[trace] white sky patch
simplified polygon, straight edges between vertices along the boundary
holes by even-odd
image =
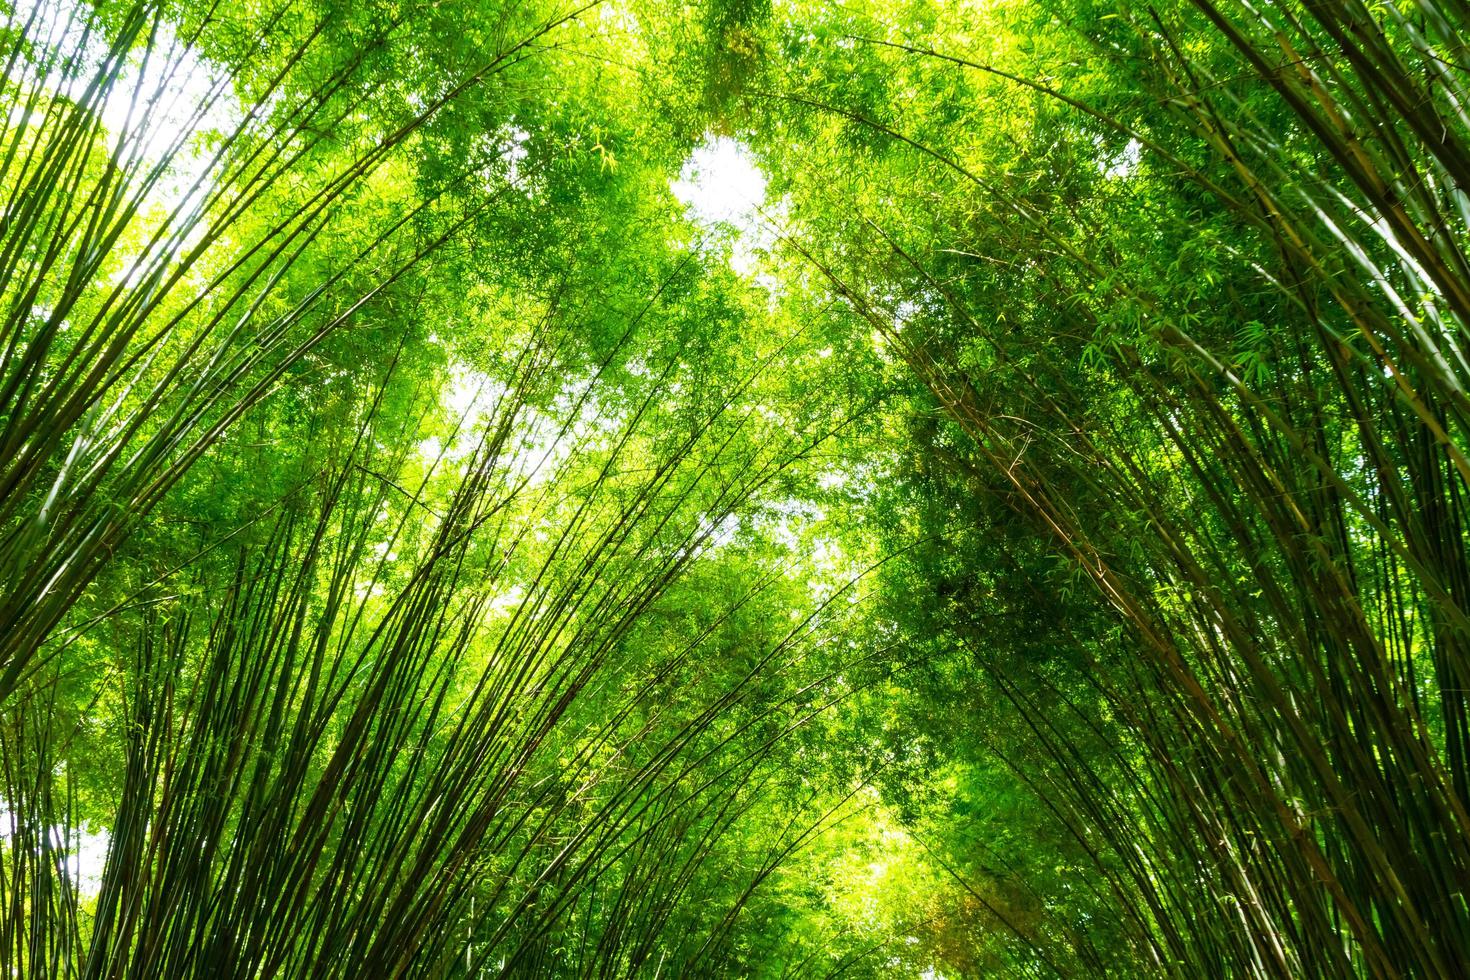
[[[513,183],[519,183],[520,179],[519,163],[528,157],[529,153],[527,147],[530,137],[530,132],[518,126],[512,125],[506,128],[504,135],[497,148],[508,169],[508,179]]]
[[[670,183],[672,193],[683,203],[691,220],[711,230],[731,233],[731,266],[740,274],[750,276],[756,273],[758,252],[768,250],[775,242],[775,232],[761,212],[767,206],[767,178],[744,143],[729,137],[709,137],[692,152],[681,170],[680,177]]]
[[[893,316],[894,327],[896,331],[900,331],[921,311],[921,307],[916,303],[910,300],[902,300],[894,307]]]
[[[465,365],[453,365],[450,370],[450,382],[441,395],[441,404],[453,418],[461,419],[466,429],[473,428],[498,404],[507,393],[506,389],[487,374],[472,369]]]
[[[65,873],[80,896],[91,898],[99,893],[111,836],[105,828],[93,829],[86,821],[71,831],[69,838],[63,825],[53,825],[50,829],[52,845]],[[8,841],[17,829],[17,816],[10,810],[0,805],[0,841]]]
[[[839,540],[821,531],[828,515],[823,507],[809,500],[792,498],[764,501],[754,521],[757,530],[771,542],[785,549],[789,558],[784,572],[789,579],[804,583],[812,603],[823,603],[837,595],[840,590],[847,589],[846,602],[853,605],[862,599],[862,592],[850,586],[866,573],[857,558],[847,554]],[[798,619],[806,614],[800,610],[792,609],[793,619]]]
[[[570,457],[577,443],[579,428],[576,424],[563,435],[561,420],[532,408],[523,408],[521,421],[516,427],[516,441],[512,466],[517,481],[524,479],[528,487],[541,486],[549,480]],[[584,406],[583,415],[589,411]]]
[[[143,158],[158,162],[182,136],[186,147],[191,138],[208,131],[231,132],[243,122],[243,114],[220,67],[204,61],[194,50],[184,47],[167,23],[160,23],[146,64],[141,50],[130,55],[103,100],[99,115],[113,139],[126,130],[130,144],[141,143]],[[16,22],[23,24],[36,12],[30,36],[43,51],[79,55],[83,66],[78,77],[66,81],[54,64],[41,80],[45,89],[79,99],[108,51],[105,41],[95,30],[84,46],[87,7],[72,0],[14,0]],[[188,171],[187,162],[199,155],[186,149],[175,162],[177,170]],[[223,89],[206,110],[205,105],[216,88]],[[193,174],[177,173],[178,178],[199,176],[197,168]]]
[[[1130,138],[1121,150],[1111,155],[1100,155],[1098,161],[1099,170],[1106,178],[1115,179],[1131,177],[1136,171],[1141,159],[1142,146],[1138,140]],[[1101,152],[1101,141],[1096,141]]]
[[[598,6],[597,11],[599,19],[613,28],[631,35],[636,35],[639,29],[639,23],[635,15],[623,3],[603,3]]]
[[[84,825],[73,837],[73,848],[67,859],[67,870],[79,894],[91,898],[99,893],[111,837],[105,829],[91,831]]]
[[[858,570],[853,567],[837,539],[821,536],[814,541],[806,558],[808,568],[807,587],[814,602],[825,602],[857,575]],[[849,602],[856,602],[860,594],[854,590],[848,594]]]
[[[870,339],[873,349],[883,363],[888,364],[895,363],[896,358],[893,353],[891,344],[886,336],[875,328],[870,333]]]
[[[534,182],[528,179],[520,164],[529,157],[530,132],[512,121],[492,132],[484,134],[479,138],[479,149],[482,156],[490,161],[483,170],[486,190],[497,191],[503,181],[517,188],[528,197],[534,197],[539,189]]]
[[[526,590],[521,584],[514,584],[491,599],[486,609],[486,616],[493,618],[509,617],[525,601],[527,594]]]
[[[686,207],[693,219],[705,224],[728,223],[743,231],[753,231],[759,224],[758,208],[765,203],[766,178],[743,143],[728,137],[714,137],[695,148],[681,170],[680,177],[671,184],[671,190]]]
[[[764,505],[765,512],[760,522],[770,537],[795,555],[806,551],[804,538],[811,526],[825,519],[825,510],[811,502],[790,498],[767,501]]]
[[[514,482],[525,480],[528,488],[543,485],[579,450],[589,450],[606,444],[627,422],[621,414],[612,411],[591,392],[592,377],[569,378],[546,411],[526,404],[516,407],[516,417],[505,453],[498,463],[506,465]],[[461,461],[476,449],[483,428],[511,406],[504,401],[511,395],[509,389],[492,377],[461,363],[450,367],[449,382],[441,391],[441,405],[451,420],[459,420],[459,432],[447,446],[437,435],[420,440],[415,447],[425,463],[442,457],[447,461]]]
[[[847,473],[835,470],[827,470],[818,475],[817,484],[821,489],[829,491],[842,489],[848,485],[849,477]]]
[[[700,553],[704,554],[720,549],[734,542],[742,529],[742,524],[738,514],[726,514],[718,523],[707,516],[700,517],[699,533],[707,536],[704,541]]]
[[[472,452],[477,444],[479,427],[507,394],[507,389],[485,373],[477,371],[463,364],[451,364],[449,371],[449,382],[440,390],[440,404],[452,424],[458,427],[447,444],[437,436],[426,437],[416,444],[417,453],[425,463],[433,463],[439,460],[454,461],[462,460]]]
[[[124,161],[141,158],[140,176],[167,159],[167,169],[149,191],[143,205],[185,214],[198,210],[214,186],[207,173],[211,153],[201,145],[200,136],[211,131],[230,135],[244,124],[245,115],[222,68],[206,61],[183,45],[166,22],[158,25],[151,52],[145,57],[140,49],[130,53],[96,108],[106,131],[106,145]],[[36,55],[16,69],[24,84],[75,101],[82,99],[107,55],[107,43],[100,30],[86,31],[90,8],[77,0],[14,0],[13,23],[19,27],[31,23],[27,38],[34,43]],[[140,255],[120,268],[118,281],[132,281],[149,262]],[[206,229],[202,223],[167,251],[179,252],[195,245]],[[24,109],[17,103],[6,116],[8,126],[20,125]],[[71,79],[64,76],[60,65],[69,56],[78,62]],[[35,126],[45,107],[38,105],[28,121]]]
[[[606,446],[626,424],[626,417],[612,410],[592,390],[594,380],[590,375],[567,380],[553,402],[550,412],[525,408],[524,424],[519,427],[519,443],[517,455],[517,469],[520,475],[528,477],[528,486],[537,486],[548,480],[573,458],[574,453],[595,451]]]

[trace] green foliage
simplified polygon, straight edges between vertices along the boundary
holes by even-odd
[[[5,6],[0,43],[0,973],[13,977],[728,976],[1457,976],[1470,955],[1470,756],[1467,483],[1470,138],[1464,12],[1450,4],[1011,2],[400,3],[82,1]],[[726,147],[759,162],[767,198],[710,223],[674,196],[687,162]]]

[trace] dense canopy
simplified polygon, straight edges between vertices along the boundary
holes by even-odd
[[[0,978],[751,977],[1464,977],[1470,962],[1470,6],[1459,0],[120,0],[0,0]]]

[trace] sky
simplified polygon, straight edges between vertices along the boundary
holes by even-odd
[[[715,232],[725,231],[732,234],[730,262],[733,268],[744,276],[754,274],[758,252],[769,248],[775,243],[776,233],[763,209],[767,209],[767,178],[744,143],[729,137],[717,136],[707,138],[695,148],[685,163],[678,178],[671,182],[671,191],[686,207],[688,216],[698,225]]]

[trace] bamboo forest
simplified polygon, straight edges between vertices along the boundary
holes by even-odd
[[[0,980],[671,978],[1470,978],[1470,3],[1465,0],[0,0]]]

